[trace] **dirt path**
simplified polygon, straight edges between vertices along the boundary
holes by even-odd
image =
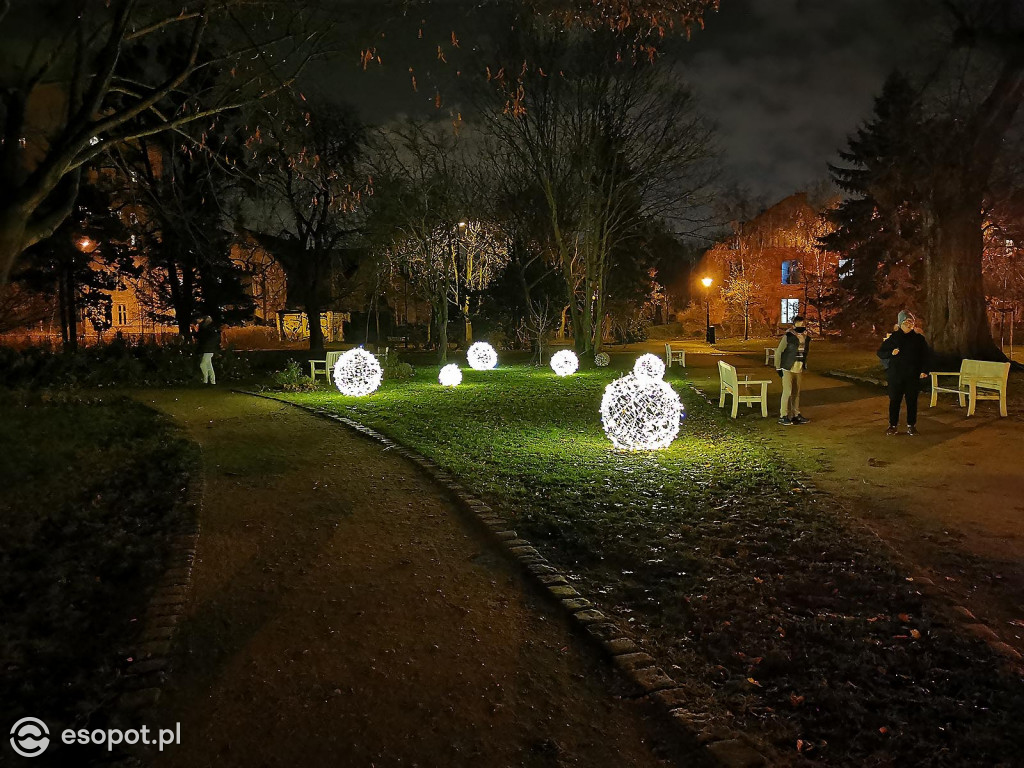
[[[852,384],[810,372],[805,375],[801,409],[813,422],[786,428],[776,424],[781,388],[774,370],[763,366],[763,356],[687,354],[687,373],[698,386],[718,398],[717,359],[724,359],[754,379],[773,379],[769,392],[770,420],[741,408],[741,419],[775,442],[791,460],[808,471],[816,485],[846,503],[852,513],[868,525],[955,602],[966,606],[981,620],[991,625],[1003,640],[1024,654],[1024,418],[1011,410],[1009,418],[999,418],[995,402],[979,403],[978,413],[969,420],[950,396],[930,410],[926,393],[921,395],[918,424],[921,435],[886,437],[888,401],[884,389]]]
[[[186,390],[139,395],[183,424],[203,447],[206,489],[192,595],[178,641],[182,653],[161,702],[160,725],[180,721],[183,745],[167,749],[154,763],[158,766],[496,766],[655,766],[682,763],[673,745],[660,743],[657,728],[637,703],[616,698],[618,681],[608,664],[588,651],[539,595],[535,596],[493,549],[463,525],[458,513],[410,464],[344,429],[282,404],[222,391]]]

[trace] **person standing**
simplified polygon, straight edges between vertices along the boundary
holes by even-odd
[[[916,320],[910,312],[904,310],[898,314],[898,329],[884,340],[877,353],[887,370],[889,401],[889,426],[885,435],[897,435],[901,406],[906,401],[907,435],[918,435],[916,426],[917,414],[917,404],[921,380],[928,378],[930,350],[924,336],[916,332]]]
[[[780,341],[775,353],[776,367],[782,378],[783,387],[780,408],[779,424],[788,426],[810,422],[800,412],[800,398],[802,373],[806,365],[810,342],[810,338],[807,332],[804,316],[798,315],[793,318],[793,324]]]
[[[214,323],[212,317],[206,316],[200,320],[197,335],[197,351],[200,356],[200,370],[204,384],[215,384],[216,380],[212,360],[214,355],[220,348],[220,330]]]

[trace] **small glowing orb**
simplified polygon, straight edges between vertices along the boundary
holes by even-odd
[[[678,433],[683,408],[678,395],[668,383],[661,379],[638,376],[631,374],[612,382],[606,387],[601,406],[602,423],[605,431],[615,448],[622,450],[654,450],[668,447]]]
[[[550,362],[551,367],[556,374],[561,377],[567,376],[576,372],[579,366],[579,362],[575,353],[570,350],[562,350],[553,355]]]
[[[456,387],[462,382],[462,374],[461,370],[457,364],[452,363],[441,368],[439,375],[439,382],[442,386],[449,387]]]
[[[471,368],[478,371],[493,369],[497,365],[498,359],[495,349],[489,344],[485,342],[476,342],[469,347],[467,354],[467,361]]]
[[[594,361],[598,367],[607,367],[610,363],[610,356],[605,352],[600,352],[595,355]]]
[[[659,380],[663,378],[665,371],[665,364],[661,358],[653,354],[647,353],[638,358],[634,365],[633,372],[638,378],[646,378]]]
[[[377,390],[382,381],[383,373],[380,365],[374,356],[362,348],[355,348],[346,352],[339,357],[334,366],[333,375],[336,386],[343,395],[359,397],[365,396]]]

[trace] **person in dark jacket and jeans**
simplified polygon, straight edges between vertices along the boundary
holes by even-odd
[[[886,435],[897,435],[901,404],[906,401],[908,435],[916,435],[917,404],[921,380],[928,378],[930,349],[925,338],[915,330],[916,322],[912,314],[905,310],[899,313],[897,330],[884,340],[877,353],[883,364],[888,360],[887,372],[889,399],[889,425]]]
[[[803,316],[798,314],[793,320],[793,325],[781,340],[777,348],[775,357],[777,369],[782,379],[783,386],[781,402],[779,423],[783,425],[805,424],[810,420],[803,417],[799,407],[802,373],[806,365],[810,342]]]
[[[204,384],[216,384],[212,360],[214,355],[220,348],[220,330],[214,323],[212,317],[206,316],[200,320],[197,335],[197,351],[201,357],[200,370]]]

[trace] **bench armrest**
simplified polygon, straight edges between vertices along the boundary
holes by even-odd
[[[772,382],[769,380],[738,380],[737,383],[739,385],[758,385],[769,384]]]
[[[941,376],[961,376],[960,372],[931,372],[930,374],[933,378]]]

